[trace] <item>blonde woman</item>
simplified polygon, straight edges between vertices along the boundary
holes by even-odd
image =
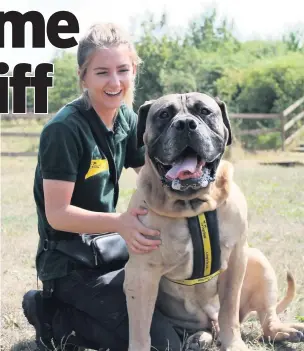
[[[157,250],[160,244],[159,232],[143,226],[136,216],[146,214],[146,210],[135,209],[122,213],[116,213],[115,208],[118,192],[117,181],[124,167],[131,167],[137,170],[144,164],[144,149],[137,149],[136,140],[137,115],[132,110],[135,77],[140,60],[129,37],[120,27],[110,23],[93,25],[79,43],[77,56],[79,69],[79,79],[83,92],[80,98],[63,107],[44,128],[40,140],[39,154],[34,183],[34,192],[38,217],[38,229],[40,237],[36,260],[37,273],[43,284],[43,291],[30,290],[23,298],[23,309],[28,321],[36,328],[36,343],[41,350],[58,349],[63,345],[65,350],[74,349],[74,345],[95,349],[128,350],[128,319],[123,286],[124,273],[122,261],[115,261],[117,248],[121,246],[121,237],[129,250],[139,254]],[[156,310],[151,330],[152,345],[160,351],[167,349],[169,343],[172,350],[179,349],[180,340],[167,319]],[[104,264],[97,260],[86,239],[89,233],[119,233],[108,238],[115,241],[105,244]],[[105,234],[93,236],[106,238]]]

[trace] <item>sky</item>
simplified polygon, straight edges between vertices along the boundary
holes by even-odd
[[[81,0],[53,0],[49,1],[39,0],[1,0],[0,10],[5,12],[14,10],[23,13],[34,10],[43,14],[46,24],[49,17],[54,13],[62,10],[71,12],[77,17],[80,28],[80,34],[73,34],[77,42],[87,27],[96,22],[114,21],[128,29],[134,27],[134,23],[138,22],[148,13],[154,13],[156,18],[160,18],[161,12],[166,11],[168,15],[169,26],[173,28],[185,28],[190,20],[195,16],[213,7],[217,9],[220,18],[227,18],[234,21],[236,35],[240,40],[257,39],[272,39],[281,38],[283,33],[300,26],[304,27],[304,0],[298,0],[216,0],[190,0],[186,1],[180,0]],[[31,33],[31,26],[28,22],[25,27],[26,38],[25,43],[25,48],[12,48],[10,24],[6,24],[4,29],[5,37],[5,47],[0,49],[0,62],[5,62],[9,65],[11,70],[16,64],[21,62],[30,63],[34,67],[41,62],[49,62],[58,49],[50,44],[46,36],[46,48],[32,48]],[[62,38],[72,36],[69,34],[63,34]],[[68,50],[76,51],[76,47]]]

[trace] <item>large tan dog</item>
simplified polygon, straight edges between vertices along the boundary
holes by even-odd
[[[278,305],[277,298],[277,283],[275,274],[269,262],[260,251],[247,247],[247,210],[246,201],[240,189],[233,181],[233,169],[231,164],[221,160],[225,147],[231,143],[231,132],[225,104],[206,95],[197,93],[166,96],[142,106],[139,111],[138,142],[146,144],[146,162],[139,175],[137,190],[132,198],[130,207],[148,207],[149,213],[140,219],[146,226],[160,230],[162,243],[160,249],[147,254],[131,254],[127,264],[124,287],[127,299],[130,330],[129,351],[150,351],[150,337],[149,333],[153,311],[156,303],[162,312],[178,327],[196,332],[187,341],[185,350],[199,350],[213,339],[210,332],[215,326],[221,343],[221,350],[248,350],[240,335],[240,324],[251,311],[257,311],[265,336],[278,340],[300,341],[303,337],[304,324],[283,324],[277,316],[293,298],[295,286],[291,275],[288,280],[289,287],[287,295]],[[190,282],[187,286],[179,281],[191,278],[194,267],[194,246],[186,218],[217,209],[217,214],[220,254],[220,271],[195,282],[206,281],[195,285]]]

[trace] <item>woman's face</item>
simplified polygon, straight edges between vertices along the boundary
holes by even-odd
[[[132,63],[130,51],[127,45],[121,45],[115,47],[105,48],[97,51],[90,60],[83,82],[83,86],[88,89],[89,96],[92,104],[96,106],[101,113],[110,114],[113,112],[113,116],[123,100],[126,92],[131,86],[136,73],[134,64]]]

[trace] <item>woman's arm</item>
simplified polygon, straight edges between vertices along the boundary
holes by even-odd
[[[120,228],[119,223],[119,213],[108,213],[94,212],[77,207],[70,204],[75,184],[74,182],[54,180],[44,179],[43,182],[43,187],[44,191],[46,216],[49,223],[54,229],[64,231],[78,233],[90,233],[113,232],[119,231]]]
[[[43,184],[45,203],[45,209],[47,220],[52,227],[57,230],[78,233],[91,233],[118,232],[125,240],[130,249],[137,253],[150,251],[158,247],[162,243],[158,240],[151,240],[147,239],[142,235],[160,236],[159,232],[146,227],[138,220],[137,216],[146,214],[147,210],[138,209],[134,209],[128,212],[120,213],[106,213],[90,211],[71,205],[71,200],[75,184],[74,182],[44,179]]]

